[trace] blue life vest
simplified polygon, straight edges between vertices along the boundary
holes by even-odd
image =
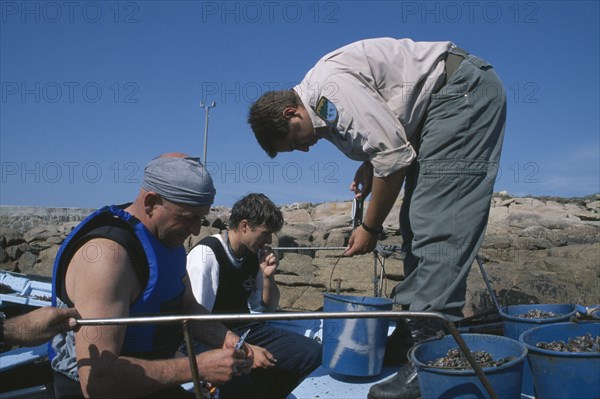
[[[84,244],[92,238],[103,237],[111,239],[111,235],[94,235],[94,230],[107,225],[129,230],[132,237],[135,237],[143,249],[147,262],[147,268],[143,266],[147,282],[141,294],[130,307],[129,317],[182,313],[184,286],[183,281],[186,275],[186,254],[183,247],[169,248],[160,243],[156,237],[137,219],[118,206],[107,206],[90,215],[69,234],[57,253],[53,271],[53,293],[52,302],[56,307],[58,300],[64,304],[72,306],[66,295],[64,281],[67,269],[73,255]],[[120,355],[148,358],[171,358],[183,340],[180,323],[153,325],[128,325]],[[128,253],[134,264],[136,258],[134,249],[127,247]],[[54,350],[50,350],[51,358],[55,356]]]

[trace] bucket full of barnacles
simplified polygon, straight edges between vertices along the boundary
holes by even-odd
[[[452,336],[448,335],[438,340],[426,341],[413,347],[409,355],[411,360],[416,367],[421,395],[422,399],[437,398],[489,398],[490,396],[483,384],[459,349],[458,345]],[[495,392],[498,398],[519,398],[521,394],[521,386],[523,365],[527,352],[525,346],[519,342],[512,339],[500,336],[483,334],[461,334],[463,339],[475,358]]]
[[[499,312],[503,320],[504,336],[518,341],[521,334],[527,330],[542,325],[553,323],[566,322],[576,314],[575,305],[571,304],[526,304],[524,305],[512,305],[501,308]],[[523,373],[522,394],[527,397],[531,397],[535,396],[533,381],[527,359],[526,358]]]
[[[528,349],[528,357],[536,393],[536,398],[540,399],[551,398],[574,398],[583,399],[600,398],[600,322],[586,322],[572,323],[568,322],[540,326],[526,331],[520,336],[520,340]]]
[[[525,305],[515,305],[503,307],[500,312],[503,321],[504,333],[506,337],[518,340],[521,334],[527,330],[545,324],[555,323],[568,321],[576,312],[575,305],[571,304],[529,304]]]

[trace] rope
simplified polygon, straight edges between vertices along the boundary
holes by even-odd
[[[345,250],[337,259],[333,267],[332,268],[330,275],[329,283],[329,287],[328,292],[332,292],[332,279],[334,271],[337,266],[337,265],[342,258],[345,252]]]
[[[385,258],[387,258],[396,252],[403,253],[401,246],[402,245],[392,244],[382,244],[378,242],[375,249],[374,250],[375,253],[380,255]]]

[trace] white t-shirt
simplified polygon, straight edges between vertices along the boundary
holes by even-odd
[[[205,307],[212,312],[216,297],[219,281],[219,274],[220,268],[213,250],[209,247],[204,245],[197,245],[191,250],[187,256],[187,272],[190,280],[192,291],[197,302]],[[264,305],[262,301],[263,281],[262,271],[259,268],[256,278],[256,285],[248,300],[248,305],[251,312],[260,312],[264,311]],[[212,237],[218,238],[221,243],[230,262],[235,268],[240,268],[241,264],[236,261],[233,255],[227,246],[221,234],[216,234]]]

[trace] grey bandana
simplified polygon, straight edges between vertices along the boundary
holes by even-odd
[[[213,203],[216,192],[211,177],[199,160],[199,158],[181,158],[169,157],[167,158],[156,158],[152,160],[146,165],[143,179],[142,188],[148,191],[155,192],[165,199],[174,203],[185,204],[195,206],[209,206]]]

